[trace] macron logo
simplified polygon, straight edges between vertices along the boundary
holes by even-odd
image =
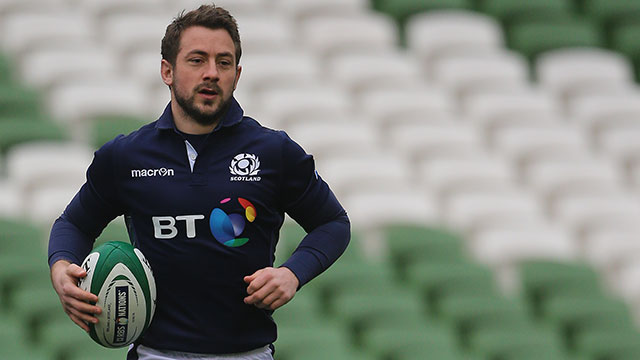
[[[158,169],[131,169],[131,178],[150,177],[154,177],[158,176],[163,177],[170,176],[174,176],[174,169],[168,169],[163,167]]]

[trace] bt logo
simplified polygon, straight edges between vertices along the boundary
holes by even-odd
[[[220,201],[219,207],[213,209],[209,217],[209,228],[214,238],[220,243],[230,247],[237,247],[246,244],[250,239],[246,237],[239,237],[244,232],[246,221],[252,222],[256,219],[257,215],[255,206],[248,200],[241,198],[226,198]],[[176,237],[179,231],[176,225],[177,221],[184,221],[187,238],[196,238],[196,221],[205,219],[205,215],[181,215],[176,217],[168,216],[153,216],[152,221],[154,229],[154,237],[157,239],[171,239]]]

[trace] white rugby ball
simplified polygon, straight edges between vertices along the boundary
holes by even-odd
[[[88,274],[78,282],[79,287],[98,296],[98,301],[96,305],[102,308],[102,313],[96,316],[99,320],[97,324],[88,323],[91,338],[100,345],[110,348],[124,347],[134,342],[149,327],[155,311],[156,293],[155,281],[150,265],[140,250],[125,242],[109,241],[95,248],[84,260],[82,266]]]

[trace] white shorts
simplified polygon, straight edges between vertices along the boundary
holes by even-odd
[[[268,345],[251,351],[240,353],[220,355],[191,353],[171,351],[158,350],[139,345],[136,350],[132,350],[133,346],[132,344],[129,351],[137,351],[138,360],[273,360],[271,348]]]

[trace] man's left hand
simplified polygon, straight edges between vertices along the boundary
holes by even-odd
[[[299,280],[291,270],[285,267],[276,268],[268,267],[259,270],[251,275],[244,277],[244,281],[248,284],[247,290],[248,296],[243,299],[246,304],[252,304],[259,308],[264,309],[275,310],[290,301],[294,296],[299,284]]]

